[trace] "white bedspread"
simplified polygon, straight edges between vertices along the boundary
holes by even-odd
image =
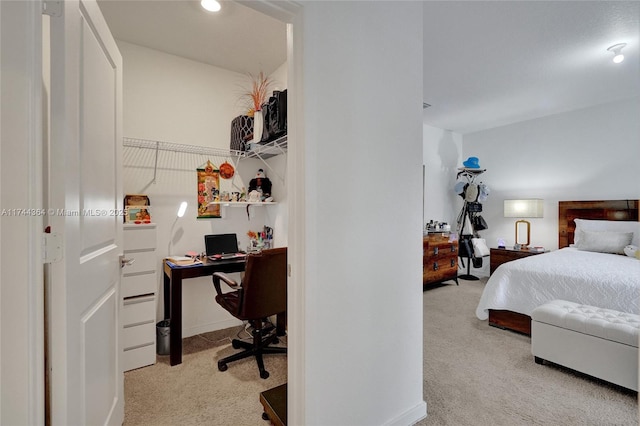
[[[509,310],[530,316],[533,309],[542,304],[555,299],[559,299],[637,314],[640,314],[640,260],[626,256],[582,251],[572,248],[564,248],[559,250],[520,259],[503,264],[496,269],[487,282],[475,314],[481,320],[488,319],[488,309]]]

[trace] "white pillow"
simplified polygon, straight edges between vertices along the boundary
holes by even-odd
[[[624,254],[624,248],[629,245],[634,234],[630,232],[596,231],[581,231],[581,237],[579,243],[575,245],[579,250],[606,253]]]
[[[576,225],[576,231],[574,237],[574,244],[578,245],[580,241],[581,235],[579,231],[603,231],[626,232],[630,232],[634,233],[631,244],[638,246],[640,246],[640,221],[621,221],[599,220],[573,219]]]

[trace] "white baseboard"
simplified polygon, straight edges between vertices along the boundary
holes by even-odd
[[[399,426],[412,425],[423,419],[427,417],[427,405],[424,400],[415,406],[409,409],[395,418],[383,424],[386,426]]]
[[[243,322],[234,318],[229,318],[228,320],[220,321],[213,323],[204,324],[193,327],[183,329],[183,338],[189,337],[200,334],[208,332],[220,330],[241,325]]]

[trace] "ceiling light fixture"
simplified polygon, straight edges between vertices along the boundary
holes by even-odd
[[[210,12],[217,12],[221,10],[221,5],[218,1],[214,0],[201,0],[201,6],[206,10]]]
[[[620,63],[624,60],[624,56],[621,52],[621,51],[626,45],[626,43],[620,43],[612,46],[607,49],[608,51],[612,51],[614,54],[613,62],[616,63]]]

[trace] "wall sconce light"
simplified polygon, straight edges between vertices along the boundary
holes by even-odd
[[[620,63],[624,60],[624,56],[621,51],[626,45],[626,43],[620,43],[609,47],[607,50],[612,51],[614,55],[613,62],[616,63]]]
[[[526,218],[543,218],[543,200],[539,199],[523,199],[519,200],[504,200],[504,217],[517,218],[521,219],[515,222],[515,244],[520,245],[525,249],[530,243],[530,222],[523,219]]]

